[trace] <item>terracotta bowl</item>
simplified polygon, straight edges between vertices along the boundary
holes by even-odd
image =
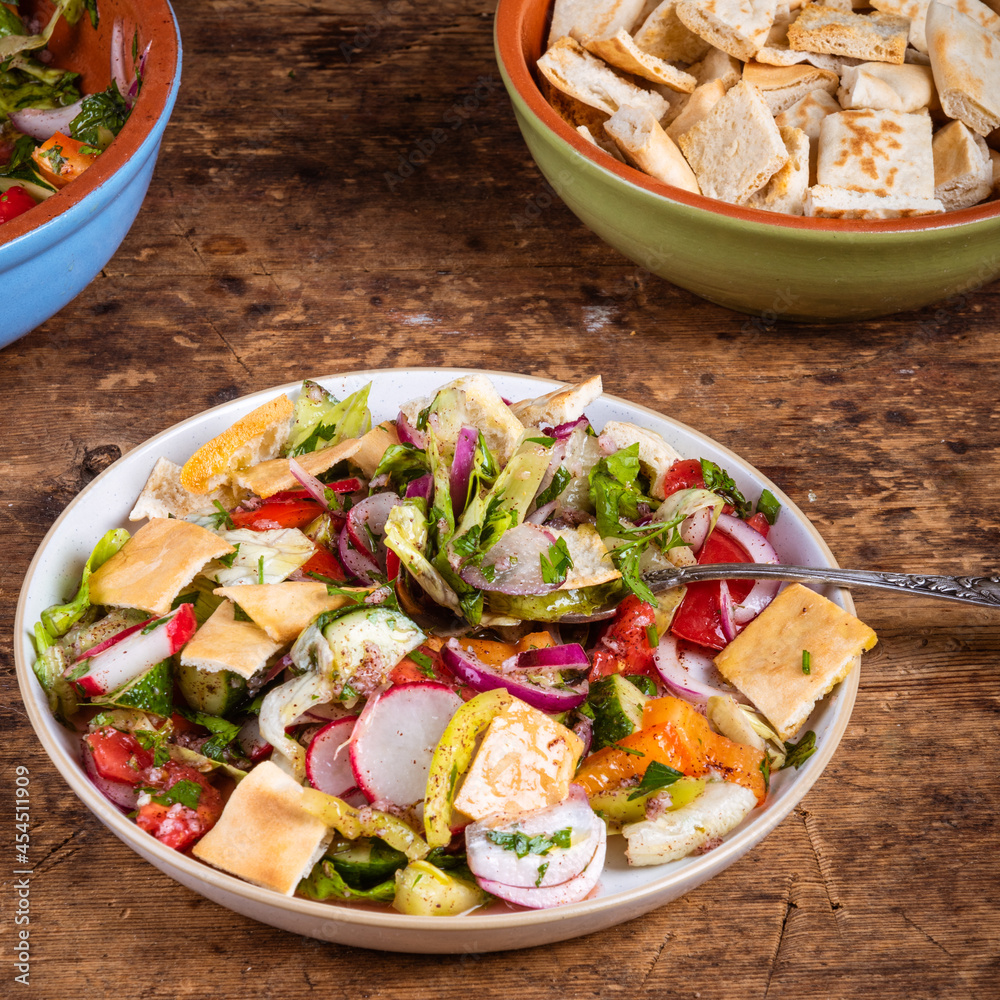
[[[715,303],[772,320],[783,318],[805,320],[864,318],[905,311],[978,290],[1000,274],[1000,201],[996,200],[959,211],[913,219],[876,221],[808,219],[735,206],[669,186],[621,163],[577,134],[549,105],[539,89],[535,65],[547,38],[552,0],[499,0],[495,23],[495,52],[525,142],[547,182],[576,216],[606,242],[645,269]]]
[[[181,43],[172,10],[166,0],[100,0],[100,24],[95,31],[85,15],[72,29],[61,21],[49,46],[55,64],[81,72],[80,88],[84,94],[104,90],[110,83],[111,38],[115,20],[121,17],[126,40],[138,32],[139,51],[151,42],[141,94],[128,121],[111,146],[76,180],[28,212],[0,226],[0,285],[3,289],[3,306],[0,310],[0,348],[27,333],[65,306],[99,273],[117,249],[139,211],[155,165],[162,135],[175,101],[180,79]],[[21,0],[21,13],[47,15],[53,6],[46,0]]]

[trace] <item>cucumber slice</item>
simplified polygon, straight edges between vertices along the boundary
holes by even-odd
[[[190,707],[198,711],[217,716],[223,716],[236,709],[246,696],[246,680],[232,671],[220,671],[210,672],[183,663],[178,666],[176,673],[177,686]]]
[[[373,839],[353,842],[347,847],[326,856],[345,883],[352,888],[361,889],[368,889],[391,878],[397,870],[406,866],[407,862],[406,855],[378,839]]]

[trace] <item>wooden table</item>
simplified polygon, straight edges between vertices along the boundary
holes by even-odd
[[[0,571],[2,942],[4,995],[55,998],[301,997],[314,990],[330,998],[523,997],[880,998],[1000,998],[1000,678],[1000,618],[995,611],[857,592],[858,612],[880,635],[865,662],[856,710],[836,758],[794,813],[747,857],[689,896],[607,933],[524,952],[447,957],[393,956],[321,943],[262,926],[210,903],[139,860],[90,815],[49,764],[21,709],[11,656],[14,607],[30,556],[64,505],[111,461],[173,423],[220,401],[303,376],[382,366],[481,366],[572,380],[601,372],[608,391],[647,404],[711,434],[776,480],[813,520],[844,566],[973,574],[998,568],[1000,285],[916,314],[847,325],[757,325],[650,276],[600,242],[550,196],[523,145],[493,60],[491,5],[269,0],[176,0],[184,44],[184,82],[145,206],[125,242],[97,280],[56,317],[0,354],[0,394],[4,407],[0,517],[7,546]],[[14,984],[13,768],[31,770],[31,987]],[[437,129],[444,134],[401,184],[386,178]]]

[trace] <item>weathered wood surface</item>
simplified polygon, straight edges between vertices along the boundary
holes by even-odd
[[[85,811],[47,761],[20,707],[11,656],[14,607],[30,557],[62,507],[107,464],[154,433],[214,403],[302,376],[381,366],[482,366],[569,379],[601,371],[608,391],[642,402],[709,433],[766,472],[809,514],[844,566],[971,573],[1000,568],[998,383],[1000,286],[918,313],[865,323],[760,326],[649,276],[591,236],[547,191],[522,144],[492,57],[492,7],[445,1],[439,4],[176,0],[185,46],[183,87],[146,203],[130,235],[98,280],[57,317],[1,354],[0,520],[6,545],[0,573],[0,849],[0,943],[4,995],[49,998],[301,997],[557,997],[846,998],[978,1000],[1000,996],[1000,671],[1000,618],[992,611],[858,592],[858,612],[879,631],[880,645],[866,660],[856,710],[834,762],[795,812],[749,856],[683,899],[602,935],[519,953],[446,957],[391,956],[328,945],[265,927],[208,902],[139,860]],[[31,987],[14,983],[13,768],[31,768]],[[439,129],[445,133],[410,177],[392,185],[385,176]]]

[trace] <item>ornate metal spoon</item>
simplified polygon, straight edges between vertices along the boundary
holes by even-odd
[[[736,563],[721,563],[691,566],[670,570],[659,570],[646,575],[645,581],[654,593],[695,582],[724,579],[806,581],[836,584],[847,587],[862,587],[894,591],[916,596],[952,600],[1000,609],[1000,575],[981,577],[956,577],[829,568],[816,568],[780,565]],[[614,608],[605,608],[588,615],[565,615],[561,620],[569,624],[600,620],[612,616]]]

